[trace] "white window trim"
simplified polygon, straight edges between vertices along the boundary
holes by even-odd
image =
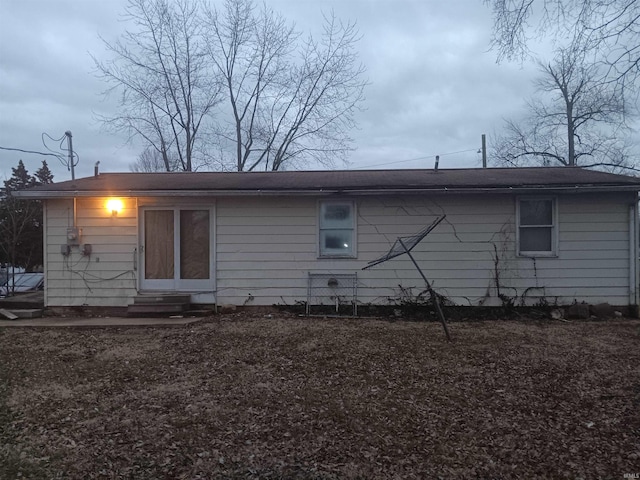
[[[358,242],[357,240],[358,236],[357,231],[357,214],[356,205],[353,200],[323,199],[317,201],[316,222],[316,239],[317,259],[352,259],[357,258],[357,246]],[[323,254],[322,251],[320,242],[321,222],[320,220],[321,216],[321,208],[322,204],[349,204],[352,210],[353,222],[352,252],[344,255],[334,254]]]
[[[558,200],[556,196],[548,196],[526,196],[516,197],[516,255],[519,257],[547,257],[554,258],[558,257],[559,238],[558,229],[559,231],[558,212]],[[520,246],[520,202],[529,200],[552,200],[552,237],[551,241],[552,251],[521,251]]]

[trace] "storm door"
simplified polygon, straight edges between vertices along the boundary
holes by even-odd
[[[213,287],[213,266],[211,246],[212,232],[212,214],[211,209],[152,208],[142,210],[142,241],[140,250],[141,258],[141,289],[146,290],[181,291],[211,291]]]

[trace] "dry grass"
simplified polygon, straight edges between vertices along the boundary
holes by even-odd
[[[640,473],[640,322],[636,320],[561,323],[513,321],[461,322],[450,325],[454,341],[447,345],[439,324],[367,320],[265,319],[239,316],[212,319],[196,326],[173,328],[69,329],[0,329],[0,478],[241,478],[502,478],[623,478],[624,473]]]

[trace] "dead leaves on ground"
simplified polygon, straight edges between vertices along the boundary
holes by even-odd
[[[584,478],[620,476],[640,470],[640,421],[639,322],[634,320],[563,324],[539,322],[473,322],[452,324],[454,343],[445,343],[439,324],[361,320],[262,319],[239,315],[183,328],[135,328],[86,330],[10,329],[0,330],[0,461],[0,476],[39,478],[353,478],[497,477]]]

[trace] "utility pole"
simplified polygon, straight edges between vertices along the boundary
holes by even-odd
[[[72,135],[71,131],[66,131],[65,134],[67,136],[68,144],[68,149],[69,165],[70,167],[72,180],[75,180],[74,163],[74,158],[72,144]]]

